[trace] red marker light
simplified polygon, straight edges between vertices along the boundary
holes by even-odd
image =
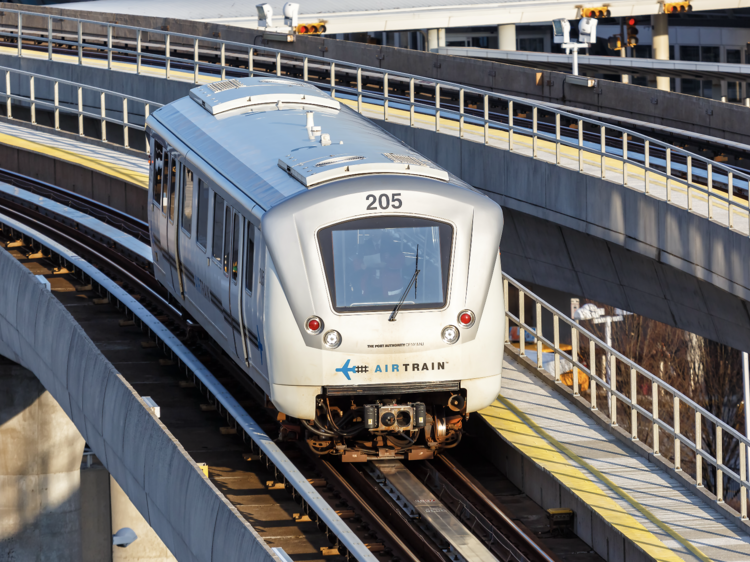
[[[469,328],[474,325],[475,320],[475,316],[473,312],[469,310],[464,310],[459,313],[458,317],[458,321],[462,328]]]
[[[472,319],[470,314],[466,313],[465,313],[461,315],[460,320],[462,324],[466,325],[470,324]]]
[[[305,329],[310,333],[316,335],[322,331],[323,327],[323,323],[321,319],[317,316],[313,316],[308,318],[305,324]]]

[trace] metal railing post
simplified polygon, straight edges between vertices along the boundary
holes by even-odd
[[[508,102],[508,131],[509,151],[512,152],[513,150],[513,102],[512,100]]]
[[[638,440],[638,430],[637,426],[638,420],[638,413],[636,408],[637,404],[637,373],[635,367],[630,367],[630,389],[631,411],[631,438],[634,442]]]
[[[82,87],[79,86],[77,89],[78,105],[78,112],[79,132],[79,136],[84,136],[84,129],[83,106],[83,96]]]
[[[525,324],[525,300],[523,291],[519,290],[519,342],[520,356],[525,356],[525,330],[522,325]]]
[[[645,194],[649,194],[649,181],[648,170],[650,166],[650,145],[649,140],[646,139],[644,142],[644,190]]]
[[[23,17],[21,13],[18,13],[17,26],[17,56],[20,57],[22,56],[22,19]]]
[[[741,520],[747,520],[747,489],[743,483],[746,479],[747,469],[747,448],[744,443],[740,442],[739,448],[740,458],[740,510]]]
[[[101,92],[100,97],[100,104],[101,126],[101,131],[102,141],[106,142],[106,122],[107,124],[106,117],[106,96],[104,92]]]
[[[686,187],[687,189],[687,194],[688,210],[692,212],[691,188],[690,188],[692,181],[692,157],[687,155],[687,183]]]
[[[579,369],[577,366],[578,361],[579,341],[578,342],[579,332],[575,327],[571,327],[571,351],[573,362],[573,392],[574,396],[579,396]]]
[[[6,71],[6,116],[8,119],[12,119],[12,97],[11,86],[10,71]]]
[[[717,462],[716,471],[716,493],[717,503],[724,503],[723,484],[723,470],[720,468],[723,464],[723,449],[722,428],[718,424],[716,427],[716,464]]]
[[[362,114],[362,84],[361,67],[357,67],[357,109],[358,113]]]
[[[435,88],[435,131],[440,133],[440,118],[441,120],[440,113],[441,113],[440,108],[440,84],[437,84]]]
[[[595,411],[598,409],[597,404],[597,384],[595,379],[596,371],[596,344],[594,340],[590,338],[589,343],[589,362],[590,378],[589,376],[590,384],[590,394],[591,410]]]
[[[194,84],[198,84],[199,78],[199,39],[195,37],[193,48],[194,46],[193,61],[193,71],[194,69],[193,76]]]
[[[678,437],[680,430],[680,400],[677,395],[673,395],[673,417],[674,439],[674,471],[681,471],[681,443]]]
[[[603,124],[600,128],[600,148],[601,156],[600,160],[601,174],[601,178],[604,179],[606,178],[606,162],[605,164],[606,156],[606,128]]]
[[[108,64],[107,68],[111,71],[113,58],[112,50],[113,46],[112,37],[112,26],[108,24],[107,29],[107,64]]]
[[[141,74],[142,49],[142,30],[138,28],[136,36],[136,70],[137,76]]]
[[[508,315],[509,309],[509,297],[508,299],[509,291],[509,283],[507,279],[503,279],[504,302],[506,326],[505,333],[505,343],[508,344],[510,343],[510,330],[507,324]]]
[[[670,181],[669,176],[671,176],[671,149],[666,147],[666,154],[665,158],[666,160],[666,172],[667,176],[666,181],[666,194],[667,202],[671,202],[671,198]]]
[[[708,216],[709,220],[713,219],[713,215],[711,202],[712,178],[712,164],[708,163],[707,166],[707,188],[708,192],[707,196],[708,204]],[[731,201],[731,194],[728,190],[728,197]],[[728,209],[731,214],[731,208],[728,207]]]
[[[555,140],[556,138],[555,147],[555,151],[556,165],[560,165],[560,152],[561,136],[561,116],[558,112],[555,115]]]
[[[252,77],[254,73],[254,50],[251,46],[248,50],[248,72],[250,77]]]
[[[60,115],[59,100],[59,85],[58,81],[54,81],[54,119],[55,129],[58,130],[60,129],[59,120]]]
[[[459,138],[463,138],[464,134],[463,132],[464,126],[464,105],[465,105],[464,101],[465,93],[463,88],[459,90]]]
[[[622,147],[623,169],[623,176],[622,185],[626,186],[628,185],[627,172],[628,147],[628,137],[627,133],[623,132],[622,137]]]
[[[79,20],[77,23],[77,39],[78,43],[77,47],[78,53],[78,64],[81,65],[83,64],[83,39],[82,26],[82,22]]]
[[[701,488],[703,487],[703,458],[700,453],[702,450],[702,417],[700,412],[696,411],[695,414],[695,443],[696,451],[695,455],[696,469],[696,487]]]
[[[410,108],[409,110],[410,114],[409,118],[410,126],[414,127],[414,85],[415,81],[413,77],[410,79],[409,94]]]
[[[128,99],[123,97],[123,122],[124,144],[125,148],[129,148],[129,137],[128,114]]]
[[[652,424],[653,434],[653,448],[655,456],[660,454],[660,442],[659,427],[655,420],[659,420],[659,384],[654,380],[652,380],[652,412],[654,423]]]
[[[584,151],[583,146],[583,120],[578,119],[578,164],[579,172],[583,172],[584,168],[584,160],[583,155]]]
[[[489,95],[484,95],[484,112],[483,110],[484,116],[484,141],[485,145],[489,144]]]
[[[543,355],[542,332],[542,307],[540,302],[536,302],[535,312],[536,334],[537,368],[541,370],[543,367]]]
[[[36,124],[36,114],[35,91],[35,80],[34,76],[30,76],[29,79],[30,101],[31,124]]]
[[[171,48],[170,44],[171,40],[169,33],[165,33],[165,71],[166,79],[168,80],[170,79],[171,59]]]
[[[280,77],[281,75],[281,53],[277,51],[276,58],[276,75]]]
[[[388,73],[385,73],[383,80],[384,80],[383,84],[384,96],[384,121],[388,121],[389,115],[389,94],[388,77]]]
[[[48,36],[47,34],[48,46],[48,60],[53,60],[53,28],[52,24],[53,22],[51,16],[47,16],[47,30]]]
[[[537,144],[538,122],[538,111],[536,105],[532,110],[532,157],[537,159]]]
[[[613,353],[610,357],[610,370],[611,376],[610,385],[610,389],[608,389],[608,394],[610,401],[610,415],[611,419],[610,422],[611,426],[618,426],[617,417],[617,397],[611,390],[616,389],[617,373],[616,357]]]
[[[307,81],[309,80],[308,75],[308,57],[305,57],[303,61],[303,81]]]
[[[226,61],[225,54],[226,50],[225,48],[226,44],[223,42],[221,43],[220,52],[221,75],[221,80],[226,80]]]
[[[561,379],[560,351],[559,316],[555,313],[553,313],[553,332],[554,354],[554,370],[555,382],[559,383]]]
[[[330,77],[331,95],[334,99],[335,97],[335,62],[331,62],[330,67]]]

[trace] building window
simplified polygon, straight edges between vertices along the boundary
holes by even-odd
[[[198,186],[198,196],[197,209],[198,215],[197,238],[198,245],[205,251],[207,247],[207,233],[208,225],[209,203],[209,190],[205,183],[199,179]]]
[[[183,165],[182,169],[183,171],[182,184],[181,188],[182,192],[182,228],[190,238],[192,231],[193,201],[193,190],[194,184],[193,171]]]

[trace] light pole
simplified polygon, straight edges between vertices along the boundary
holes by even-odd
[[[604,308],[598,308],[595,304],[589,303],[575,310],[573,314],[573,319],[578,320],[589,320],[596,324],[605,324],[605,342],[608,348],[606,352],[605,367],[605,380],[611,386],[611,354],[609,350],[612,346],[612,322],[624,321],[624,316],[632,314],[620,309],[615,309],[615,316],[606,316]],[[608,413],[611,417],[611,393],[607,392]],[[590,358],[590,369],[595,369],[593,362],[593,358]]]

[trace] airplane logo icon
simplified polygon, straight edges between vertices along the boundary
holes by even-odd
[[[335,371],[344,374],[347,380],[351,380],[350,375],[356,372],[358,368],[349,366],[350,361],[349,358],[341,368],[336,368]]]

